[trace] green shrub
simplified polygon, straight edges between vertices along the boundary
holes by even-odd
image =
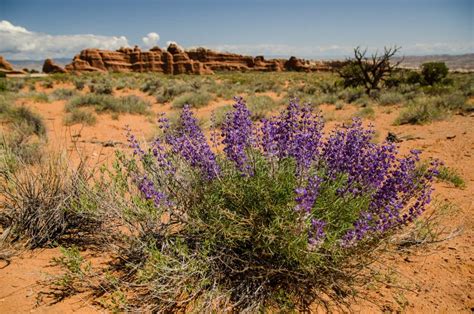
[[[436,120],[440,120],[448,114],[434,105],[433,99],[428,97],[420,97],[409,103],[400,113],[398,117],[395,122],[396,125],[409,124],[424,124]]]
[[[363,107],[356,115],[356,117],[365,118],[373,120],[375,117],[375,112],[373,108],[371,107]]]
[[[62,89],[57,89],[52,92],[52,98],[58,100],[67,100],[76,95],[77,95],[77,92],[75,90],[71,89],[67,89],[61,88]]]
[[[84,89],[85,85],[85,84],[84,80],[80,79],[75,79],[73,82],[76,89],[79,90],[79,91]]]
[[[417,71],[411,70],[407,75],[405,80],[407,84],[418,84],[423,85],[424,83],[422,75],[418,72]]]
[[[34,167],[30,167],[18,158],[19,166],[13,169],[4,169],[0,173],[0,193],[2,197],[2,211],[0,211],[0,220],[3,230],[10,230],[1,240],[2,244],[16,242],[20,240],[25,247],[33,248],[42,247],[49,247],[56,244],[63,236],[80,232],[82,241],[86,241],[86,234],[91,235],[98,230],[100,223],[94,211],[94,204],[86,200],[85,196],[88,189],[85,176],[81,169],[73,169],[63,158],[51,156],[47,161],[40,163]]]
[[[228,113],[232,110],[232,106],[230,105],[225,105],[216,109],[213,114],[214,114],[214,122],[216,127],[221,127],[224,122],[226,118],[227,113]]]
[[[145,147],[129,132],[128,139],[134,151],[133,157],[120,152],[109,180],[102,181],[100,204],[112,217],[113,224],[123,222],[123,236],[111,235],[110,239],[129,239],[118,251],[125,275],[123,287],[141,287],[139,298],[127,298],[129,308],[121,311],[138,311],[148,306],[157,312],[192,311],[210,313],[228,308],[232,311],[258,313],[276,309],[283,312],[308,311],[315,302],[337,302],[352,294],[360,278],[362,283],[371,275],[367,268],[378,255],[377,248],[393,239],[392,235],[421,212],[429,199],[434,169],[430,168],[422,172],[416,168],[417,152],[405,157],[398,157],[397,149],[389,144],[372,144],[373,131],[362,128],[362,121],[356,120],[349,126],[342,127],[327,137],[320,133],[324,126],[320,116],[293,103],[277,117],[261,126],[252,123],[250,113],[240,98],[221,129],[224,152],[215,154],[188,106],[184,107],[177,125],[171,130],[165,118],[160,119],[164,134],[153,141],[152,147]],[[373,160],[382,160],[374,168]]]
[[[378,100],[378,103],[383,106],[389,105],[393,105],[402,104],[405,100],[404,96],[401,94],[397,92],[391,91],[387,92],[382,92]]]
[[[213,96],[209,93],[204,91],[199,91],[195,92],[189,92],[185,93],[178,97],[174,99],[172,104],[173,108],[183,108],[184,105],[187,104],[191,105],[192,107],[197,108],[203,107],[208,105],[211,100],[213,100]]]
[[[143,100],[139,97],[134,95],[126,96],[117,98],[109,95],[93,94],[89,94],[85,95],[80,95],[72,98],[66,106],[66,111],[69,112],[76,108],[82,107],[93,106],[97,112],[102,112],[107,111],[121,113],[144,114],[148,114],[149,112],[150,103]]]
[[[104,95],[111,95],[113,92],[113,87],[110,82],[103,82],[105,83],[91,84],[89,85],[89,89],[91,93],[99,94]]]
[[[156,94],[156,98],[158,102],[163,103],[172,101],[175,98],[187,92],[191,92],[194,91],[194,88],[185,82],[179,81],[171,81],[166,85],[161,87],[157,93]]]
[[[444,62],[429,62],[422,64],[422,67],[421,74],[423,78],[423,81],[425,84],[432,85],[439,83],[441,83],[446,77],[448,73],[448,68]]]
[[[467,108],[467,98],[460,92],[454,92],[454,93],[437,97],[434,102],[437,107],[441,109],[450,110],[463,110]]]
[[[355,88],[356,87],[345,88],[340,94],[339,97],[347,103],[352,103],[356,101],[365,95],[365,93],[364,89],[359,87]]]
[[[278,104],[270,97],[266,95],[258,96],[255,95],[248,97],[247,102],[248,107],[252,114],[252,120],[260,120],[266,117],[273,112]]]
[[[68,126],[80,123],[87,125],[93,125],[96,123],[96,119],[95,115],[90,112],[77,109],[74,109],[68,113],[65,117],[64,119],[64,123],[67,127]]]
[[[27,94],[27,96],[28,98],[35,102],[43,103],[47,103],[51,101],[50,100],[48,94],[41,92],[31,92]]]
[[[437,177],[438,179],[443,181],[452,183],[455,187],[462,188],[464,188],[466,184],[465,183],[463,179],[455,170],[445,166],[441,166],[438,170],[439,170],[439,174]]]

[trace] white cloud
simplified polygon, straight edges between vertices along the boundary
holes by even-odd
[[[94,48],[115,50],[123,46],[129,46],[126,36],[103,36],[91,34],[61,35],[51,35],[29,31],[25,28],[11,24],[10,21],[0,21],[0,55],[12,60],[29,59],[62,58],[72,57],[83,49],[88,48]]]
[[[142,38],[143,44],[144,42],[145,47],[151,47],[156,46],[160,38],[159,34],[158,34],[155,32],[151,32],[146,35],[146,36]]]

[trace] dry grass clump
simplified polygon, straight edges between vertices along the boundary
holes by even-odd
[[[85,198],[88,177],[81,166],[74,170],[65,161],[63,157],[59,156],[50,158],[32,167],[14,156],[17,167],[2,167],[0,171],[0,192],[3,196],[0,202],[0,220],[4,231],[2,237],[2,244],[6,244],[20,241],[26,247],[33,248],[53,245],[68,235],[73,235],[76,240],[84,237],[86,233],[96,231],[100,223],[94,211],[94,204]],[[1,162],[3,166],[8,163],[5,159],[11,156],[4,155]]]
[[[137,96],[133,95],[120,97],[115,97],[108,95],[94,94],[78,95],[71,99],[65,108],[67,112],[73,111],[74,109],[82,107],[93,107],[98,112],[126,113],[137,114],[149,114],[150,103]]]

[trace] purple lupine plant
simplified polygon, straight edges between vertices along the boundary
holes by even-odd
[[[413,220],[422,213],[431,199],[431,183],[436,173],[436,161],[423,175],[418,171],[419,151],[413,151],[407,157],[400,157],[396,146],[392,143],[377,144],[372,142],[374,131],[373,127],[364,128],[360,119],[354,119],[350,125],[337,128],[326,137],[322,136],[324,124],[321,115],[312,111],[309,106],[301,106],[293,99],[287,108],[277,116],[262,120],[260,124],[253,124],[250,118],[251,114],[242,98],[236,98],[233,111],[227,115],[221,131],[223,150],[226,158],[233,163],[242,175],[252,178],[254,170],[250,154],[260,154],[270,164],[274,166],[287,159],[294,159],[296,166],[295,176],[300,185],[294,191],[295,210],[307,224],[308,243],[313,248],[323,243],[326,235],[334,226],[320,218],[324,208],[316,208],[317,201],[323,191],[320,186],[330,185],[340,178],[344,178],[342,185],[338,186],[337,195],[343,199],[369,198],[365,208],[360,208],[359,216],[352,222],[352,227],[343,231],[339,242],[345,247],[353,246],[366,239],[379,236]],[[169,120],[160,115],[159,124],[164,133],[164,141],[157,139],[152,143],[151,153],[158,167],[166,176],[174,176],[176,171],[171,155],[181,156],[191,166],[199,169],[204,181],[212,181],[225,174],[191,111],[187,104],[182,110],[179,127],[171,131]],[[138,185],[146,199],[153,199],[157,206],[169,201],[145,175]],[[145,153],[134,136],[128,132],[128,140],[136,155],[143,159]],[[216,151],[219,141],[214,130],[211,135]]]
[[[174,134],[168,131],[167,130],[166,139],[167,143],[172,146],[174,153],[180,155],[189,162],[191,166],[199,168],[204,175],[205,179],[210,180],[214,179],[220,173],[220,168],[217,163],[215,154],[212,151],[202,131],[197,124],[197,120],[193,115],[189,105],[185,105],[180,116],[181,124]]]
[[[294,99],[285,111],[283,111],[280,115],[269,120],[263,120],[261,130],[261,146],[264,152],[268,157],[272,157],[276,156],[280,159],[287,157],[291,157],[295,158],[300,171],[307,169],[316,161],[319,159],[320,142],[324,125],[321,115],[316,115],[309,106],[301,107]]]
[[[139,180],[138,181],[138,187],[144,197],[148,200],[152,200],[155,206],[158,207],[164,204],[170,205],[169,204],[166,195],[162,192],[156,189],[154,182],[152,180],[148,179],[146,175]]]
[[[324,229],[326,227],[327,223],[323,220],[317,219],[312,218],[310,227],[308,230],[308,242],[311,250],[317,247],[323,243],[326,235]]]
[[[236,102],[233,106],[235,111],[227,114],[226,119],[222,128],[222,134],[224,147],[224,151],[228,159],[234,162],[238,170],[243,174],[253,176],[253,170],[246,152],[247,149],[254,145],[254,131],[251,119],[251,114],[242,98],[235,98]]]
[[[322,179],[315,175],[309,178],[308,183],[306,187],[300,187],[295,190],[297,196],[294,200],[298,203],[295,208],[296,211],[303,211],[307,213],[310,213],[312,209],[318,195],[320,184],[322,183]]]

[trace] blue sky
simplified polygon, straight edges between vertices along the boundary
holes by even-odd
[[[474,51],[473,26],[473,0],[401,0],[395,1],[351,0],[313,1],[251,0],[209,0],[205,1],[191,0],[160,1],[142,0],[79,0],[75,1],[43,0],[0,0],[0,37],[0,54],[13,59],[56,57],[69,57],[78,52],[73,50],[93,46],[106,49],[115,49],[122,45],[137,45],[147,48],[156,43],[165,47],[169,41],[175,41],[186,48],[198,46],[255,55],[259,54],[284,56],[293,55],[314,58],[323,58],[347,56],[353,47],[358,45],[374,49],[393,44],[402,45],[402,53],[406,55],[435,54],[460,54]],[[144,39],[148,33],[156,33]]]

